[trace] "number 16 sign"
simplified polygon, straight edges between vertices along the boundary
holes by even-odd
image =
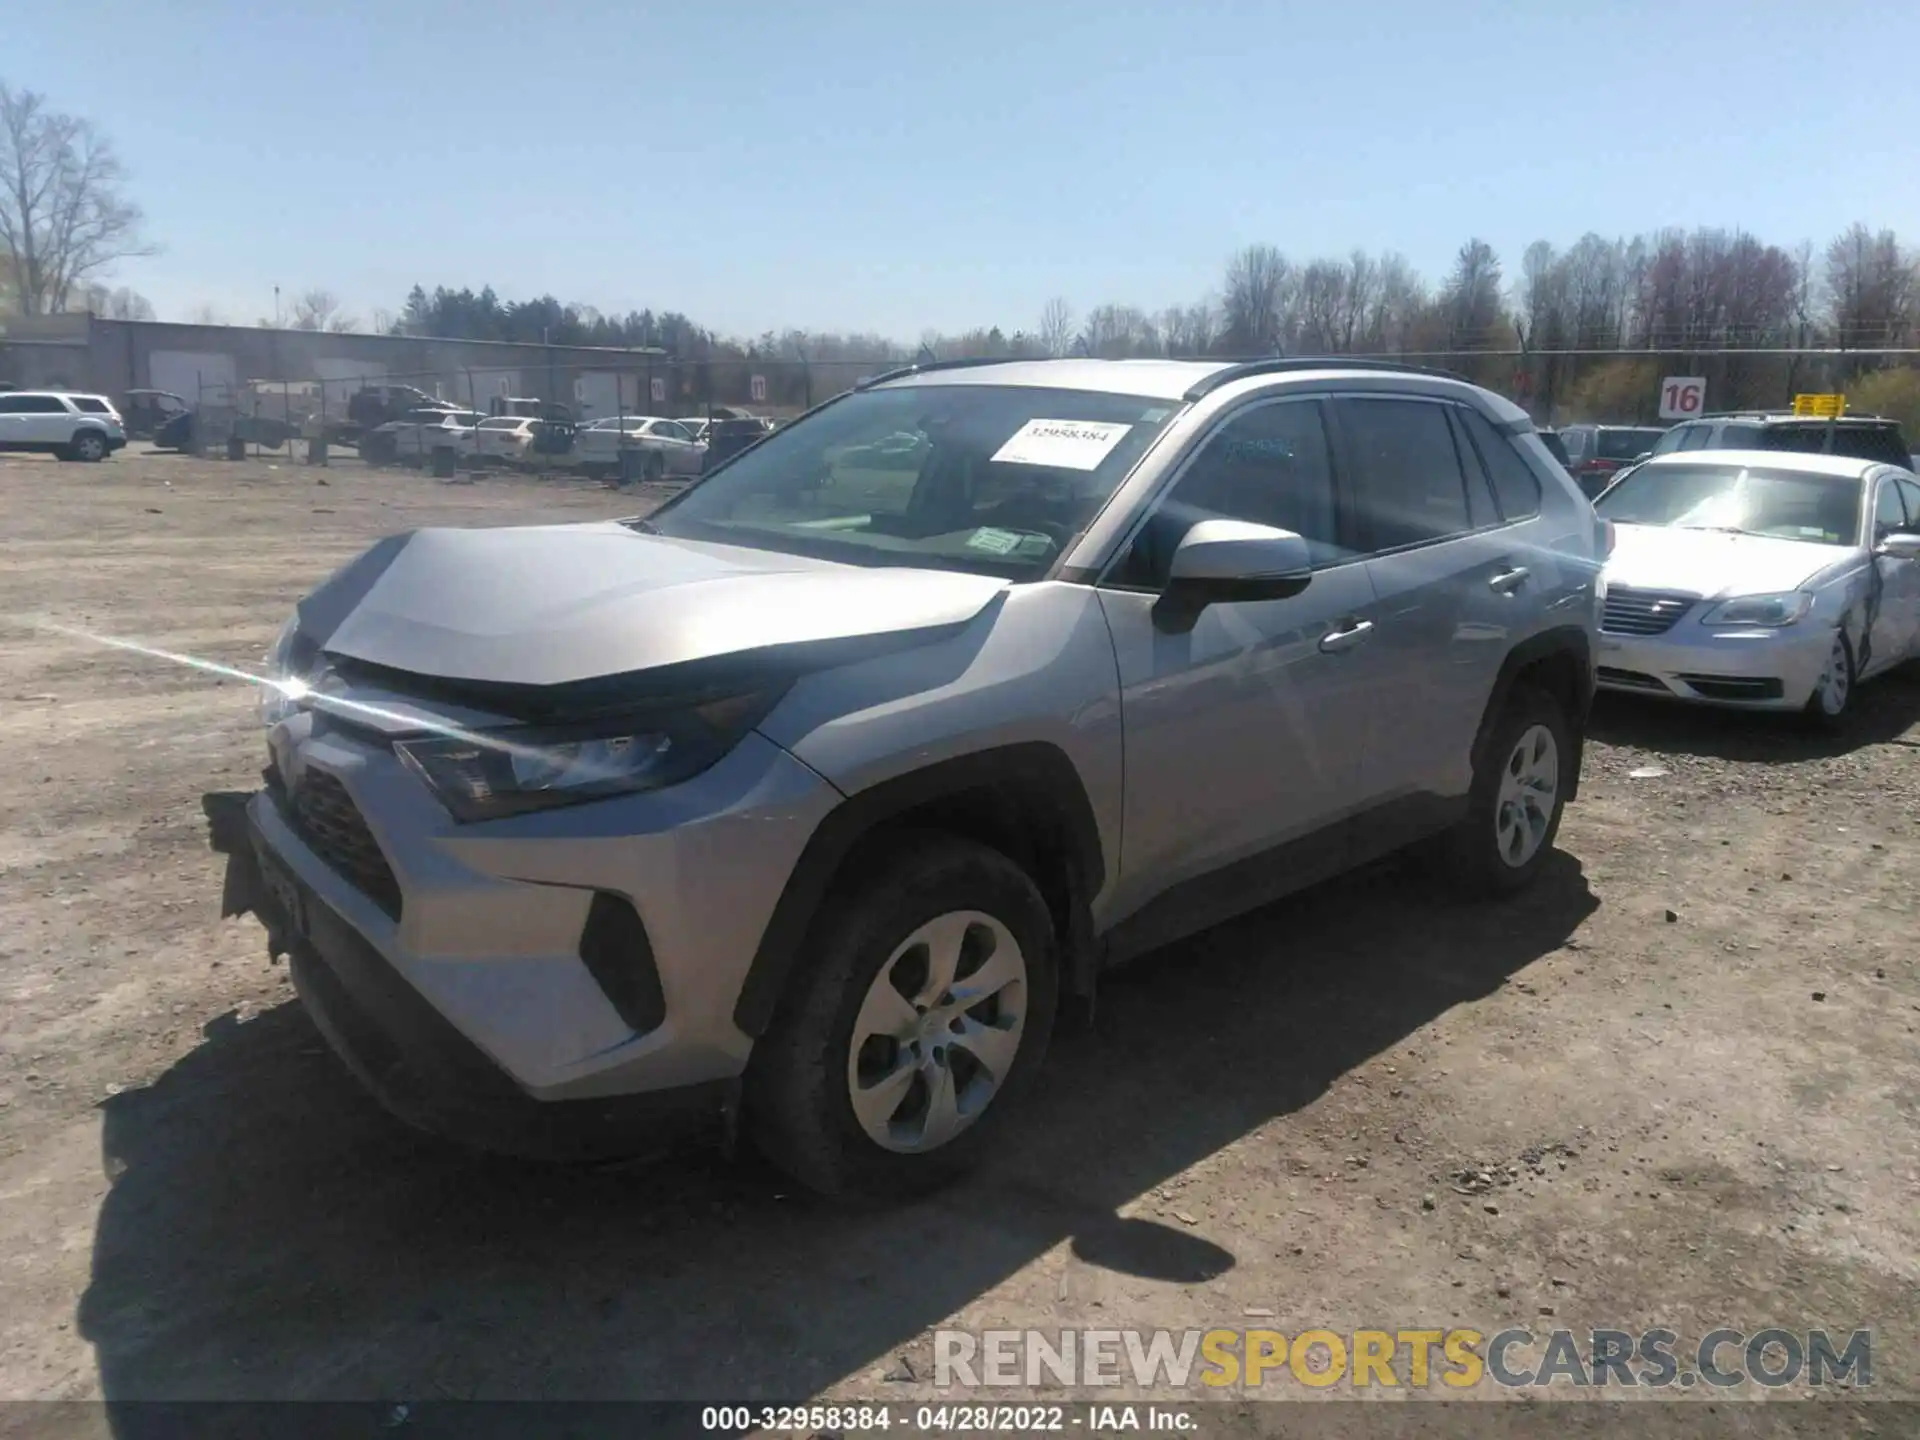
[[[1702,377],[1668,377],[1662,380],[1658,415],[1662,419],[1686,419],[1698,417],[1703,411],[1706,380]]]

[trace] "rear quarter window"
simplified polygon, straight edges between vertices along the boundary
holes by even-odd
[[[109,406],[102,400],[92,397],[72,397],[72,403],[79,412],[91,414],[110,414]]]
[[[1456,412],[1491,481],[1502,520],[1510,522],[1532,517],[1539,513],[1542,493],[1538,479],[1507,437],[1502,434],[1479,413],[1464,407],[1457,407]]]

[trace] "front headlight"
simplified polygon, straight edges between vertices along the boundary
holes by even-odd
[[[312,658],[299,632],[299,618],[297,613],[288,620],[265,657],[265,683],[261,688],[259,703],[262,723],[269,729],[297,712],[297,697],[304,693],[307,665]]]
[[[1772,628],[1789,626],[1804,618],[1812,608],[1815,597],[1805,592],[1795,591],[1734,598],[1712,607],[1702,616],[1701,623],[1714,628]]]
[[[776,690],[723,698],[666,712],[600,722],[591,726],[529,727],[397,741],[394,752],[423,780],[458,822],[469,823],[670,786],[691,778],[723,758],[768,712],[781,693]]]

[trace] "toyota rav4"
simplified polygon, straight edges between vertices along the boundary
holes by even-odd
[[[248,805],[260,913],[318,1027],[370,1089],[410,1121],[515,1153],[601,1153],[682,1107],[724,1118],[802,1181],[825,1193],[894,1194],[935,1182],[976,1156],[1038,1072],[1061,997],[1090,995],[1100,969],[1417,841],[1472,890],[1499,896],[1537,875],[1579,778],[1608,532],[1513,404],[1453,377],[1379,362],[1062,361],[927,365],[873,379],[766,438],[642,519],[516,528],[419,530],[381,541],[302,600],[270,657],[266,786]]]

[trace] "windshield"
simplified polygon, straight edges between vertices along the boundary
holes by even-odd
[[[1093,517],[1176,411],[1176,403],[1107,393],[979,385],[913,385],[853,393],[771,436],[640,523],[655,533],[813,555],[854,564],[957,569],[1029,579],[1044,572]]]
[[[482,421],[479,428],[491,430],[516,430],[529,423],[523,419],[513,418],[496,418]]]
[[[1596,434],[1597,458],[1630,460],[1650,451],[1666,432],[1658,429],[1602,429]]]
[[[1858,479],[1820,475],[1784,469],[1758,469],[1720,465],[1649,465],[1643,466],[1609,489],[1594,506],[1602,517],[1616,523],[1723,530],[1834,545],[1855,545],[1858,537],[1862,485]]]

